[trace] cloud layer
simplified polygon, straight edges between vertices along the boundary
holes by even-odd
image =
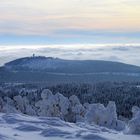
[[[140,52],[140,45],[118,45],[94,45],[90,44],[88,45],[54,45],[34,46],[1,46],[0,51],[0,65],[2,65],[7,62],[21,57],[32,56],[33,53],[37,55],[46,56],[57,57],[65,59],[69,59],[88,60],[86,59],[93,60],[102,60],[115,61],[127,63],[140,66],[140,60],[139,56]]]

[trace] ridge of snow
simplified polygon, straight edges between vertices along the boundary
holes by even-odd
[[[29,67],[27,68],[31,69],[44,69],[49,68],[47,69],[51,68],[55,69],[58,65],[59,67],[60,62],[64,63],[63,62],[63,60],[57,58],[49,57],[42,57],[38,56],[40,57],[30,57],[18,59],[14,61],[10,62],[4,65],[9,68],[11,68],[13,66]]]
[[[140,136],[136,135],[126,135],[121,132],[117,132],[117,131],[94,125],[90,125],[83,123],[79,123],[75,124],[66,122],[63,121],[58,118],[38,117],[33,117],[25,115],[17,114],[10,114],[0,113],[0,139],[3,140],[23,140],[27,139],[40,140],[47,140],[45,139],[54,140],[67,140],[65,139],[74,140],[139,140]]]

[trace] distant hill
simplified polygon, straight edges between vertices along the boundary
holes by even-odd
[[[140,67],[132,65],[116,62],[97,60],[66,60],[57,58],[49,57],[44,57],[41,56],[37,57],[28,57],[17,59],[13,61],[7,63],[2,67],[0,69],[0,82],[85,82],[106,81],[127,81],[131,80],[135,81],[140,80]]]

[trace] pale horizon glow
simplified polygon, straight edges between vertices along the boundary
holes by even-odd
[[[56,43],[58,42],[62,43],[69,42],[76,42],[80,43],[84,40],[85,43],[95,42],[100,43],[111,43],[111,40],[115,40],[112,42],[121,43],[140,43],[140,8],[140,0],[99,0],[101,1],[93,0],[26,0],[22,1],[16,0],[0,0],[0,36],[4,36],[5,41],[1,40],[1,44],[5,43],[10,44],[13,40],[18,42],[19,38],[17,37],[26,38],[26,42],[21,39],[20,44],[24,43],[29,44],[34,36],[42,38],[43,37],[42,41],[35,42],[36,38],[31,42],[41,44],[46,44],[47,41],[44,41],[46,39],[50,40],[48,42]],[[17,36],[13,39],[9,38],[12,36]],[[27,41],[28,38],[31,38],[30,41]]]
[[[1,32],[9,32],[14,33],[13,29],[10,31],[8,30],[11,27],[18,27],[14,34],[36,34],[40,35],[49,33],[53,33],[55,30],[62,29],[74,29],[97,30],[97,29],[121,31],[121,30],[128,31],[140,31],[140,2],[139,0],[109,0],[105,1],[89,0],[70,0],[72,1],[64,0],[25,0],[22,2],[18,0],[4,0],[0,0],[0,8],[1,16],[0,14],[1,23],[1,27],[5,25],[5,28],[1,28]],[[7,21],[11,22],[11,24],[5,22]],[[7,30],[6,27],[9,27]]]

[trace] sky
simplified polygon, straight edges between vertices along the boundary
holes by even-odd
[[[86,44],[93,43],[91,44],[122,43],[130,43],[128,44],[140,43],[140,0],[22,0],[24,1],[16,0],[0,0],[0,45],[29,45],[36,44],[40,45],[49,44]]]
[[[22,57],[30,56],[34,53],[38,55],[57,57],[67,59],[96,59],[122,62],[136,65],[140,65],[140,60],[139,56],[140,52],[140,0],[22,0],[0,0],[0,66],[9,61]]]

